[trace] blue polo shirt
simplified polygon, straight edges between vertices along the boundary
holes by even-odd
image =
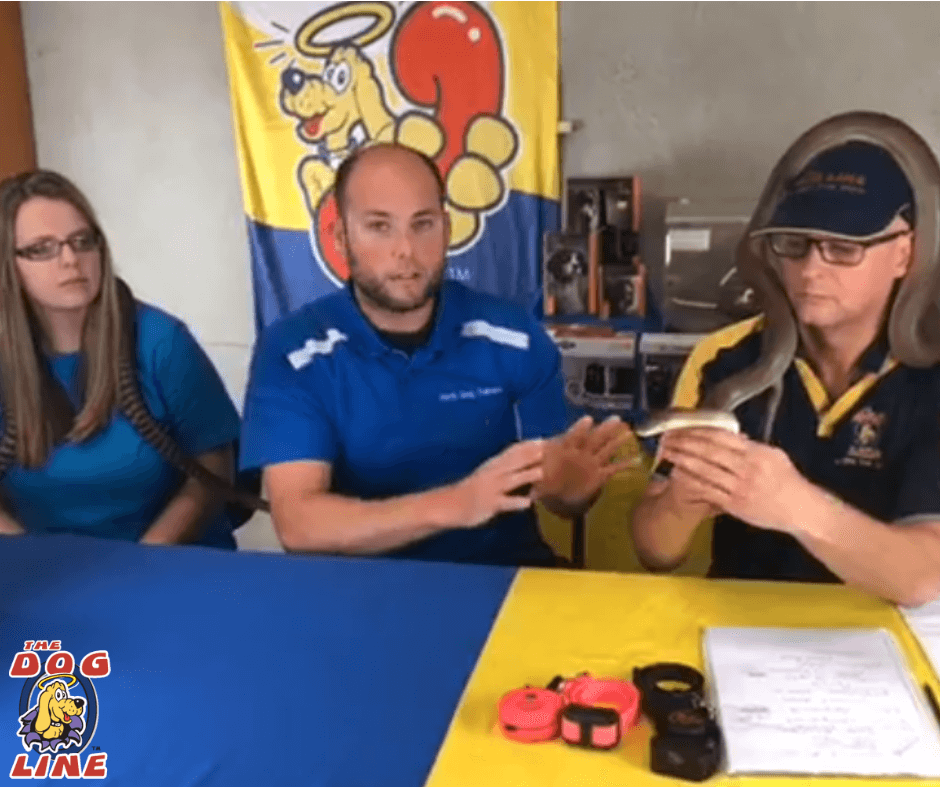
[[[139,434],[122,414],[116,412],[103,430],[82,443],[67,442],[55,448],[42,468],[28,470],[16,464],[0,479],[0,490],[14,518],[31,533],[71,533],[136,542],[158,517],[186,480],[185,475],[167,462]],[[137,313],[137,362],[141,393],[151,415],[192,458],[238,440],[240,424],[237,412],[215,368],[183,322],[155,307],[139,303]],[[54,376],[63,384],[77,410],[82,402],[79,371],[81,353],[52,356],[46,360]],[[224,512],[207,525],[197,544],[235,549],[232,526]]]
[[[410,355],[387,344],[363,316],[348,286],[272,324],[262,333],[255,350],[244,407],[240,467],[246,471],[288,461],[313,460],[331,463],[333,493],[369,500],[420,492],[457,482],[517,440],[553,436],[568,427],[560,355],[542,326],[519,306],[448,280],[443,287],[429,340]],[[442,532],[392,553],[411,558],[512,565],[551,562],[552,554],[539,536],[534,510],[500,516],[481,527]]]
[[[860,359],[858,380],[835,401],[830,401],[824,387],[808,362],[798,354],[783,377],[783,392],[771,435],[771,442],[785,451],[801,475],[879,521],[900,524],[940,519],[940,367],[917,369],[903,366],[890,357],[886,336],[879,338]],[[729,515],[716,518],[713,532],[710,577],[833,582],[839,579],[790,535],[753,527]],[[694,408],[708,390],[722,380],[752,365],[758,359],[764,320],[760,317],[737,323],[704,338],[692,352],[677,383],[673,404]],[[765,394],[745,403],[735,410],[744,434],[760,441],[769,401]]]

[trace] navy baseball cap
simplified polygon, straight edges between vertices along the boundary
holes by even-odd
[[[914,226],[914,202],[913,191],[904,173],[887,150],[867,142],[851,141],[820,153],[789,183],[767,226],[751,233],[757,235],[783,231],[796,232],[817,232],[854,240],[866,240],[881,235],[899,214]]]

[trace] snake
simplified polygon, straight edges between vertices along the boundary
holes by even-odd
[[[693,409],[671,408],[653,412],[634,429],[637,435],[644,438],[687,427],[716,427],[740,432],[734,409],[760,395],[770,392],[762,440],[768,443],[782,392],[784,375],[794,359],[799,339],[797,321],[780,279],[765,237],[750,237],[754,231],[768,227],[773,212],[790,181],[823,151],[849,141],[861,141],[879,146],[891,154],[911,185],[917,224],[911,266],[898,289],[888,317],[888,338],[891,356],[901,364],[922,369],[940,362],[940,306],[937,299],[938,267],[940,260],[940,166],[929,145],[914,129],[896,117],[874,111],[852,111],[831,116],[810,128],[794,141],[773,168],[746,229],[735,250],[735,261],[747,284],[754,288],[763,313],[763,328],[759,356],[752,365],[718,383],[704,395],[699,407]]]

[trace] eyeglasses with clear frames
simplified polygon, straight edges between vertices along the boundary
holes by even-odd
[[[829,264],[846,267],[856,266],[861,262],[868,248],[885,243],[912,232],[912,229],[906,229],[863,241],[850,241],[832,238],[816,238],[800,233],[788,233],[782,232],[769,234],[769,243],[773,252],[780,257],[795,260],[801,260],[807,256],[812,246],[817,247],[823,260]]]
[[[97,231],[92,228],[74,233],[64,240],[53,238],[44,238],[28,246],[14,250],[17,255],[36,262],[47,261],[58,258],[64,245],[68,245],[76,255],[86,254],[99,249],[101,240]]]

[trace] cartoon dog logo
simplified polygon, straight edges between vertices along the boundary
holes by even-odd
[[[331,6],[310,17],[296,32],[295,47],[302,56],[322,61],[322,70],[315,74],[291,64],[282,72],[279,102],[282,112],[296,121],[296,134],[312,150],[298,165],[297,178],[314,226],[316,241],[333,277],[342,280],[349,276],[344,262],[332,243],[336,209],[332,193],[336,169],[345,157],[361,146],[392,141],[409,146],[433,158],[445,179],[447,208],[451,221],[451,252],[468,248],[481,234],[486,214],[500,208],[507,193],[503,170],[514,160],[520,146],[514,125],[502,114],[504,73],[502,49],[497,31],[488,14],[474,2],[420,2],[408,10],[397,25],[388,51],[393,80],[399,93],[418,108],[396,114],[391,110],[374,62],[363,52],[365,47],[382,37],[395,23],[395,8],[385,2],[351,2]],[[371,19],[371,24],[358,34],[325,44],[316,37],[333,25]]]
[[[396,141],[409,136],[416,147],[429,155],[436,153],[440,146],[441,134],[434,124],[420,116],[410,116],[400,129],[387,105],[381,84],[375,75],[374,66],[356,46],[339,46],[331,52],[321,75],[309,74],[291,65],[283,72],[280,102],[283,111],[298,121],[296,132],[301,140],[314,147],[314,153],[301,160],[299,178],[308,208],[313,213],[333,184],[335,171],[343,159],[360,146],[371,142]]]
[[[38,682],[41,692],[36,705],[20,718],[22,725],[19,735],[23,737],[24,745],[31,746],[38,744],[39,751],[80,746],[82,741],[82,733],[85,727],[84,715],[86,708],[86,699],[71,696],[68,688],[76,683],[75,676],[61,674],[46,677]]]
[[[852,419],[855,435],[855,442],[859,447],[870,448],[876,446],[879,441],[885,418],[884,414],[874,412],[869,406],[860,410]]]
[[[878,436],[878,430],[868,424],[862,424],[857,426],[856,436],[858,443],[862,446],[872,446],[877,442]]]
[[[856,413],[851,420],[851,425],[853,429],[853,438],[844,458],[836,462],[841,465],[851,465],[872,468],[880,468],[883,464],[883,457],[880,444],[886,419],[886,414],[876,412],[870,407],[865,407]]]

